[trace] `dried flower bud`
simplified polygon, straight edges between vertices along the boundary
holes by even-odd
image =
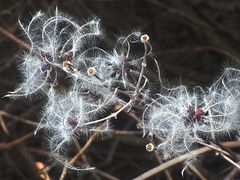
[[[50,180],[50,178],[47,172],[48,171],[44,171],[45,165],[41,162],[35,162],[36,169],[37,168],[40,172],[39,176],[40,174],[40,179],[45,180]]]
[[[45,165],[41,162],[35,162],[35,165],[38,170],[41,170],[45,168]]]
[[[95,68],[93,67],[89,67],[87,70],[87,74],[90,76],[94,76],[97,72]]]
[[[73,52],[69,52],[66,57],[67,62],[68,61],[71,61],[73,58]]]
[[[63,61],[63,62],[62,66],[63,64],[63,69],[64,71],[68,71],[72,70],[72,65],[70,61],[67,60]]]
[[[146,63],[142,63],[142,67],[146,68],[145,67],[148,65]]]
[[[147,44],[150,38],[147,34],[145,34],[140,37],[141,41],[141,42],[145,44],[146,42]]]
[[[114,112],[115,112],[121,109],[122,107],[122,105],[120,104],[116,104],[114,107]]]
[[[148,152],[152,152],[155,148],[155,147],[152,143],[148,143],[145,147]]]

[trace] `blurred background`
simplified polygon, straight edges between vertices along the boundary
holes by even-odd
[[[216,77],[220,75],[226,66],[239,67],[240,61],[240,0],[234,0],[229,1],[223,0],[116,0],[7,0],[0,0],[0,97],[6,95],[8,91],[12,91],[21,80],[17,67],[17,63],[21,54],[25,50],[23,44],[19,42],[17,38],[24,40],[18,24],[18,19],[24,22],[30,20],[33,14],[40,10],[44,12],[54,12],[56,5],[62,11],[80,21],[95,16],[100,18],[105,36],[103,42],[106,47],[114,47],[115,41],[119,36],[128,34],[135,30],[139,30],[150,35],[154,53],[160,65],[164,79],[171,84],[182,83],[189,86],[201,85],[207,87]],[[45,167],[52,167],[48,172],[51,179],[58,179],[62,170],[62,166],[52,166],[51,159],[48,154],[47,136],[40,132],[36,137],[32,133],[35,129],[38,118],[44,103],[44,99],[33,100],[29,99],[11,100],[7,98],[0,98],[0,179],[6,180],[17,179],[39,179],[38,168],[34,165],[40,161]],[[122,112],[117,120],[113,120],[113,128],[120,131],[124,130],[133,132],[133,134],[116,133],[109,136],[99,137],[85,153],[85,159],[91,166],[95,166],[97,170],[92,173],[77,173],[73,171],[68,172],[65,179],[131,179],[160,164],[153,153],[148,153],[145,149],[146,142],[142,137],[141,132],[137,129],[134,121],[129,121],[129,117]],[[198,168],[208,179],[235,179],[240,178],[238,171],[219,157],[209,153],[202,158]],[[182,164],[169,169],[171,176],[175,179],[198,179],[194,172],[187,170],[181,177]],[[165,173],[161,173],[151,179],[166,179]],[[87,139],[83,138],[79,142],[82,146]],[[70,156],[76,154],[77,150],[73,148]],[[153,70],[152,75],[158,76]]]

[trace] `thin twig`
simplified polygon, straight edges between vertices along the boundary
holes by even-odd
[[[154,151],[154,154],[159,163],[159,164],[163,164],[164,163],[160,156],[159,155],[157,151]],[[173,180],[173,178],[170,172],[166,169],[165,171],[164,169],[164,172],[168,180]]]
[[[15,145],[20,143],[26,140],[27,139],[31,138],[34,134],[34,132],[31,132],[19,138],[7,143],[0,143],[0,149],[8,149]]]
[[[81,158],[81,157],[90,146],[93,142],[97,136],[97,133],[94,133],[88,140],[85,144],[82,149],[80,149],[78,153],[71,159],[70,159],[68,163],[70,164],[74,164],[75,162]],[[65,165],[63,169],[63,170],[59,179],[59,180],[63,180],[65,177],[68,169]]]
[[[22,47],[30,50],[31,48],[28,44],[23,41],[15,36],[15,35],[6,30],[2,27],[0,25],[0,33],[4,34],[6,36],[18,44]]]
[[[222,49],[220,48],[208,46],[201,46],[203,47],[199,47],[193,48],[193,50],[198,51],[203,51],[205,50],[210,51],[208,50],[216,52],[225,56],[229,57],[234,60],[238,60],[239,58],[239,57],[234,55],[227,50]]]
[[[232,170],[225,178],[224,176],[224,180],[230,180],[235,179],[235,177],[238,173],[239,175],[239,169],[237,168],[236,168],[232,169]]]
[[[216,142],[216,145],[220,148],[229,153],[231,157],[234,161],[239,161],[238,155],[230,149],[222,145],[221,142]]]
[[[84,124],[84,126],[85,126],[98,123],[108,120],[112,118],[115,118],[116,119],[118,114],[129,107],[133,104],[134,100],[130,99],[132,100],[127,101],[129,102],[123,106],[117,111],[113,113],[108,116],[101,119],[95,120],[96,121],[91,121],[87,123]]]
[[[3,119],[1,114],[0,116],[0,124],[5,134],[9,135],[10,134],[8,129],[5,124],[4,120]]]
[[[49,156],[49,153],[46,151],[39,148],[29,147],[27,146],[25,147],[28,152],[32,153],[36,153],[38,155],[45,156]]]
[[[4,111],[1,111],[0,109],[0,116],[5,116],[10,118],[16,121],[22,122],[22,123],[30,125],[34,127],[37,127],[38,123],[32,121],[21,117],[10,114]]]
[[[85,164],[86,162],[86,164],[88,167],[90,163],[89,162],[87,158],[86,154],[83,154],[81,158],[82,159]],[[95,171],[92,171],[92,173],[93,177],[97,180],[101,180],[101,177],[99,176],[98,175]],[[78,151],[80,151],[81,147],[81,145],[77,142],[79,141],[74,140],[74,143]]]
[[[137,86],[136,84],[135,90],[133,94],[133,98],[136,99],[138,95],[144,87],[145,85],[145,83],[141,89],[140,90],[140,86],[144,72],[144,71],[146,67],[147,49],[147,45],[148,44],[144,43],[144,48],[145,50],[142,63],[141,65],[141,69],[138,79]]]
[[[16,55],[13,55],[9,60],[8,58],[7,62],[0,63],[2,64],[0,68],[0,73],[7,69],[7,68],[11,67],[11,64],[16,61],[17,57],[19,57],[19,51],[18,51],[14,54]],[[20,47],[19,49],[21,49]]]
[[[239,164],[235,162],[227,156],[225,154],[221,153],[220,153],[222,157],[233,165],[237,168],[238,168],[239,172],[240,170],[240,165]]]
[[[125,136],[138,135],[142,135],[143,134],[142,131],[135,131],[121,130],[113,130],[108,132],[112,134],[111,135],[121,136]]]
[[[207,178],[205,178],[205,176],[194,166],[193,165],[189,165],[189,167],[199,178],[199,179],[203,180],[207,180]]]
[[[10,11],[16,10],[21,4],[22,6],[23,1],[18,1],[20,2],[15,2],[13,5],[6,9],[3,9],[0,13],[0,17],[4,15],[10,15],[10,16],[14,14]]]
[[[104,177],[105,178],[109,179],[110,180],[119,180],[119,179],[109,174],[98,169],[94,169],[94,173],[95,172],[100,175]]]
[[[220,148],[217,147],[219,146],[216,146],[204,143],[205,142],[198,141],[198,143],[207,147],[211,148],[216,151],[224,154],[230,156],[230,154],[226,151],[225,151]]]
[[[137,180],[141,180],[146,179],[165,170],[178,164],[185,161],[186,160],[190,157],[193,157],[213,151],[213,149],[209,147],[204,147],[191,151],[190,152],[175,158],[166,162],[165,163],[158,166],[150,170],[135,178],[133,179]],[[223,143],[223,145],[229,148],[239,147],[240,146],[240,142],[236,141],[231,141]]]

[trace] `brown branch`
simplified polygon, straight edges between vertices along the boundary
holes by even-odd
[[[103,177],[108,179],[111,180],[119,180],[119,179],[109,174],[98,169],[94,169],[94,173],[95,172]]]
[[[0,124],[5,134],[9,135],[10,134],[8,129],[5,124],[4,120],[3,119],[1,114],[0,116]]]
[[[20,2],[15,2],[13,5],[6,9],[3,9],[0,13],[0,17],[4,15],[10,15],[10,16],[14,14],[10,11],[12,11],[16,9],[20,6],[22,5],[23,1],[18,1]]]
[[[85,144],[82,149],[80,149],[78,153],[71,159],[70,159],[68,163],[70,164],[74,164],[76,161],[80,159],[85,152],[90,146],[93,142],[97,136],[97,133],[94,133],[88,140]],[[65,165],[63,169],[63,170],[59,179],[59,180],[63,180],[64,179],[68,169]]]
[[[70,164],[74,164],[77,160],[81,158],[81,157],[90,146],[93,142],[97,136],[97,133],[94,133],[88,140],[80,151],[69,161]]]
[[[198,47],[192,49],[195,51],[211,51],[216,52],[227,57],[229,57],[234,60],[236,60],[236,61],[240,59],[240,57],[236,56],[227,50],[220,48],[208,46],[202,46]]]
[[[15,36],[15,35],[6,30],[2,27],[0,25],[0,33],[4,34],[6,36],[18,44],[22,47],[30,50],[31,48],[28,44],[23,41]]]
[[[232,169],[232,171],[223,179],[226,180],[230,180],[235,179],[236,175],[239,174],[239,169],[237,168],[236,168]]]
[[[11,58],[6,61],[8,62],[3,62],[3,64],[1,64],[0,71],[0,73],[7,69],[7,68],[11,67],[11,64],[16,61],[16,60],[19,55],[19,51],[17,51]]]
[[[133,179],[137,180],[141,180],[146,179],[165,170],[178,164],[183,162],[189,158],[190,157],[196,156],[207,153],[208,152],[213,151],[213,149],[209,147],[204,147],[191,151],[190,152],[175,158],[166,162],[165,163],[158,166],[150,170],[135,178]],[[240,142],[236,141],[231,141],[223,143],[224,146],[230,148],[238,147],[240,146]]]
[[[111,135],[121,136],[125,136],[138,135],[142,135],[143,134],[142,131],[135,131],[121,130],[113,130],[109,132],[111,133]]]
[[[240,165],[239,164],[235,162],[227,156],[225,154],[221,153],[220,153],[223,158],[227,161],[233,165],[237,168],[238,168],[239,172],[240,170]]]
[[[82,157],[81,157],[85,164],[86,163],[88,166],[90,164],[88,160],[86,155],[84,154],[83,153]],[[98,176],[98,174],[93,171],[92,172],[93,177],[97,180],[101,180],[100,176]],[[79,143],[75,140],[74,139],[74,143],[78,151],[80,151],[81,147]]]
[[[159,155],[157,151],[154,151],[155,158],[156,158],[159,163],[159,164],[163,164],[164,162],[160,156]],[[164,172],[168,180],[173,180],[173,178],[170,172],[168,172],[170,171],[166,169],[165,171],[164,169]]]
[[[49,156],[49,153],[46,151],[39,148],[29,147],[27,146],[25,147],[27,151],[31,153],[35,153],[42,156]]]
[[[214,29],[211,27],[203,21],[200,19],[184,11],[179,10],[168,5],[157,0],[146,0],[150,3],[163,9],[164,9],[169,12],[176,15],[177,17],[181,17],[184,18],[190,22],[193,23],[198,26],[206,29]]]
[[[0,149],[8,149],[15,145],[20,143],[26,140],[27,139],[31,138],[34,134],[34,132],[31,132],[19,138],[7,143],[0,143]]]
[[[198,176],[200,180],[207,180],[207,179],[195,166],[191,165],[188,167]]]
[[[21,117],[10,114],[4,111],[0,110],[0,116],[4,116],[3,117],[5,116],[10,118],[16,121],[22,122],[22,123],[30,125],[34,127],[35,127],[39,124],[37,123],[32,121]]]
[[[142,121],[135,113],[131,112],[127,113],[129,112],[124,111],[130,118],[131,116],[131,120],[132,118],[137,124],[142,123]],[[159,155],[157,151],[154,151],[154,155],[157,160],[159,163],[159,164],[163,164],[164,163],[160,156]],[[168,180],[172,180],[173,179],[171,174],[168,170],[164,170],[164,172]],[[142,131],[141,134],[143,133]]]

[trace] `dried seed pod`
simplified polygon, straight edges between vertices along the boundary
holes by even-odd
[[[114,112],[115,112],[119,111],[122,107],[122,105],[120,104],[116,104],[114,107]]]
[[[155,147],[152,143],[148,143],[145,147],[148,152],[152,152],[155,148]]]
[[[87,74],[90,76],[94,76],[97,72],[95,68],[93,67],[89,67],[87,70]]]
[[[145,44],[146,42],[147,44],[150,38],[147,34],[145,34],[140,37],[141,41],[141,42]]]
[[[62,64],[63,68],[64,71],[68,71],[72,70],[72,65],[70,61],[66,60],[62,62],[64,63]]]
[[[148,65],[145,63],[140,64],[143,66],[141,67],[145,67],[144,68]]]
[[[35,165],[38,170],[41,170],[45,168],[45,165],[41,162],[37,162],[39,161],[35,162]]]
[[[36,169],[37,168],[40,172],[39,171],[40,179],[45,180],[50,180],[50,178],[47,172],[47,171],[44,170],[45,166],[42,162],[35,162]]]

